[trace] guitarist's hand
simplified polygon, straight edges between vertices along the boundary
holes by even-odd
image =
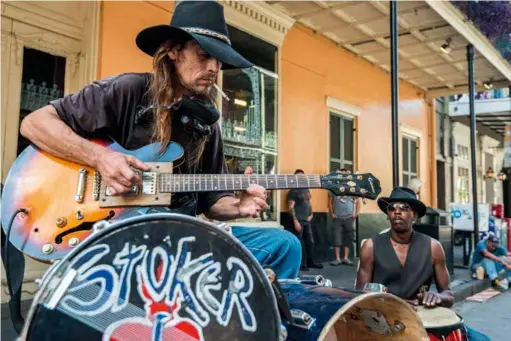
[[[254,217],[258,217],[261,211],[269,208],[266,202],[267,197],[266,190],[262,187],[258,185],[253,185],[248,187],[246,191],[241,194],[239,206],[239,212],[241,216],[246,217],[250,216]]]
[[[117,152],[114,152],[109,150],[101,154],[96,161],[96,167],[101,175],[102,181],[110,189],[112,196],[129,192],[132,186],[141,183],[142,179],[131,167],[144,171],[148,171],[151,169],[142,162],[134,157]]]

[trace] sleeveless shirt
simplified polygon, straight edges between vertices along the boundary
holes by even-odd
[[[381,284],[386,286],[389,293],[391,293],[403,299],[414,299],[423,285],[427,286],[428,291],[434,277],[434,272],[431,251],[431,238],[424,234],[415,231],[404,266],[402,266],[392,245],[389,231],[372,237],[373,242],[374,260],[372,282]]]

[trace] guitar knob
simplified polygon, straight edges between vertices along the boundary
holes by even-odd
[[[44,244],[42,248],[42,252],[46,254],[51,254],[54,250],[54,248],[52,244]]]
[[[67,223],[67,219],[62,217],[59,217],[56,221],[56,226],[60,228],[64,227]]]

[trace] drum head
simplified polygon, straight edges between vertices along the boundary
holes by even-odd
[[[360,293],[360,295],[351,299],[330,318],[323,328],[317,341],[359,341],[363,340],[384,341],[429,341],[429,337],[424,329],[418,316],[406,302],[389,293]],[[335,296],[344,295],[353,296],[352,292],[348,291],[336,293],[332,288],[325,288],[324,293]]]
[[[45,340],[130,341],[154,340],[279,340],[280,320],[273,292],[263,270],[252,255],[239,241],[217,226],[191,217],[172,214],[152,214],[119,221],[91,237],[53,268],[42,285],[34,301],[22,334],[22,339],[41,341]]]
[[[461,328],[463,324],[463,320],[457,315],[455,311],[444,307],[427,308],[423,306],[418,306],[417,313],[421,319],[424,327],[428,332],[437,333],[444,335],[447,335],[454,330]]]

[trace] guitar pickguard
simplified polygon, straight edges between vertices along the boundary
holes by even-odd
[[[171,193],[167,193],[159,192],[158,178],[158,174],[163,173],[172,173],[173,167],[173,162],[145,162],[152,169],[148,172],[142,173],[143,181],[141,185],[133,187],[131,192],[123,195],[109,195],[108,190],[104,183],[99,186],[100,190],[99,197],[99,205],[101,208],[116,207],[147,206],[169,206],[171,202]]]

